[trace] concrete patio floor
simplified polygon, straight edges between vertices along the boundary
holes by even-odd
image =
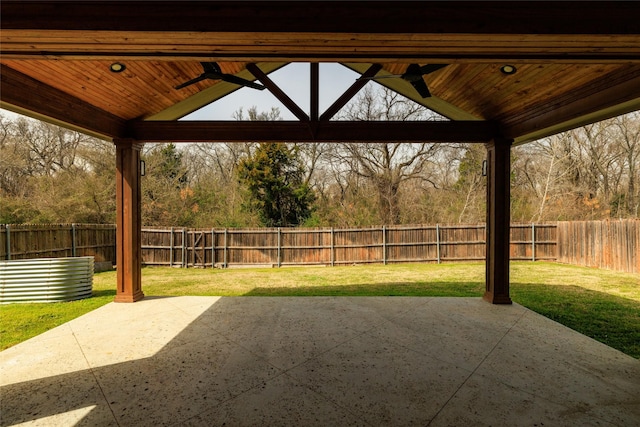
[[[92,426],[248,426],[337,426],[348,425],[381,426],[412,425],[425,426],[562,426],[640,426],[640,362],[518,305],[493,306],[477,298],[346,297],[173,297],[159,298],[149,297],[135,304],[112,303],[0,353],[0,421],[1,425]]]

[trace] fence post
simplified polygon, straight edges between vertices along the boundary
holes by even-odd
[[[193,230],[191,230],[191,263],[195,269],[196,263],[196,232]],[[189,258],[187,255],[187,263],[189,262]]]
[[[229,229],[225,228],[224,233],[224,238],[223,257],[223,264],[224,268],[227,268],[228,264],[228,252],[227,248],[228,244],[228,230]]]
[[[441,263],[440,244],[440,233],[439,224],[436,224],[436,241],[437,259],[437,263],[440,264]]]
[[[77,255],[76,230],[76,224],[72,222],[71,227],[72,247],[72,257],[76,257]]]
[[[484,237],[485,255],[485,263],[486,265],[487,255],[486,247],[487,239],[487,224],[485,221],[484,230]]]
[[[172,267],[173,265],[173,260],[174,240],[174,229],[175,228],[171,227],[170,232],[170,255],[169,266]]]
[[[331,239],[330,246],[330,259],[332,268],[335,264],[335,255],[334,250],[335,244],[334,227],[331,227],[330,235]]]
[[[192,265],[195,269],[196,265],[196,250],[197,252],[196,243],[196,232],[193,230],[191,230],[191,252]]]
[[[211,249],[212,257],[212,261],[211,265],[212,269],[215,268],[215,231],[212,227],[211,231],[212,241]]]
[[[535,223],[532,223],[532,261],[533,261],[537,260],[535,258],[536,245],[535,240]]]
[[[11,236],[10,229],[10,225],[7,224],[5,229],[6,237],[6,260],[11,260],[11,245],[10,234]]]
[[[281,229],[282,228],[278,227],[277,232],[277,266],[280,267],[281,267]]]
[[[182,238],[181,263],[181,267],[184,268],[186,267],[186,241],[187,237],[186,234],[186,230],[184,227],[182,230]]]
[[[387,263],[387,259],[386,254],[387,256],[386,243],[386,226],[383,226],[382,229],[383,237],[382,241],[383,257],[383,265],[386,265]]]

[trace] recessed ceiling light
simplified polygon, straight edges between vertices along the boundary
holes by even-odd
[[[126,66],[122,63],[119,62],[115,62],[110,65],[110,71],[115,73],[119,73],[125,70],[126,68]]]
[[[508,75],[513,74],[517,71],[516,67],[512,65],[505,65],[500,68],[500,69],[501,72]]]

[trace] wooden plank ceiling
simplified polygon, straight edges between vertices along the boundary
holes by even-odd
[[[421,98],[409,83],[397,77],[378,81],[454,120],[480,120],[494,122],[505,136],[521,142],[640,108],[640,5],[629,2],[544,3],[532,2],[487,3],[475,2],[310,2],[155,2],[151,8],[148,2],[18,2],[3,0],[0,4],[3,19],[0,37],[1,107],[62,122],[108,138],[129,136],[127,129],[137,128],[139,120],[174,120],[238,88],[221,80],[206,80],[179,90],[174,87],[202,73],[201,61],[218,62],[222,72],[256,80],[246,67],[254,63],[267,74],[289,62],[339,62],[363,74],[374,62],[383,65],[378,75],[404,73],[410,64],[448,64],[444,67],[423,77],[433,97]],[[127,65],[122,73],[113,73],[108,69],[116,61]],[[505,74],[499,69],[507,63],[516,67],[515,74]]]

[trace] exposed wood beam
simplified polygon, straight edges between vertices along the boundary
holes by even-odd
[[[246,67],[269,91],[296,117],[301,121],[309,121],[309,116],[282,90],[254,63],[249,63]]]
[[[391,63],[402,62],[411,63],[488,64],[493,63],[530,64],[535,63],[554,64],[591,64],[640,63],[640,40],[635,46],[621,52],[607,53],[606,50],[593,53],[572,53],[562,48],[538,54],[527,53],[525,47],[516,49],[512,52],[500,51],[490,48],[458,48],[432,49],[427,47],[413,48],[411,52],[370,50],[350,47],[336,48],[328,54],[326,49],[302,48],[296,51],[288,46],[274,47],[268,50],[252,46],[241,49],[217,51],[216,45],[203,45],[197,50],[180,51],[168,48],[166,52],[156,51],[155,45],[145,46],[144,50],[130,51],[120,48],[108,51],[99,51],[96,46],[87,47],[82,51],[14,49],[0,41],[0,52],[5,59],[18,60],[83,60],[174,61],[223,62],[244,62],[253,63],[274,61],[281,62],[338,62]],[[262,40],[256,39],[256,43]]]
[[[567,34],[559,35],[537,34],[483,34],[481,38],[476,34],[451,34],[433,33],[391,34],[386,32],[366,33],[320,33],[280,31],[276,33],[236,32],[165,31],[161,32],[75,30],[7,29],[3,27],[0,37],[0,50],[4,59],[108,60],[211,61],[253,62],[272,61],[285,62],[304,61],[388,63],[394,62],[453,63],[486,63],[507,61],[515,63],[573,63],[640,62],[640,40],[637,35],[621,35]]]
[[[348,141],[371,142],[396,141],[407,142],[486,142],[495,136],[498,128],[495,123],[486,121],[438,122],[320,122],[277,121],[263,122],[248,122],[228,121],[222,122],[188,121],[135,121],[129,123],[129,137],[142,142],[329,142],[343,142]]]
[[[573,129],[632,112],[640,110],[640,98],[617,105],[569,120],[533,131],[514,138],[514,146],[520,145]]]
[[[313,121],[319,121],[319,63],[313,61],[310,65],[310,119]]]
[[[362,75],[360,79],[356,80],[327,110],[320,116],[320,121],[328,121],[362,89],[369,81],[367,78],[375,76],[383,67],[379,64],[372,64]]]
[[[640,6],[635,2],[582,2],[577,8],[575,2],[464,2],[414,2],[408,1],[386,2],[381,7],[365,2],[292,2],[286,1],[264,2],[207,2],[201,1],[155,2],[151,8],[148,2],[140,1],[123,2],[119,1],[90,2],[50,1],[24,1],[2,0],[3,29],[64,29],[87,30],[141,31],[281,32],[286,31],[350,33],[378,33],[382,27],[389,33],[416,34],[431,32],[435,33],[500,34],[637,34]]]
[[[125,2],[19,1],[5,0],[0,3],[3,30],[0,36],[2,55],[8,59],[42,58],[61,59],[134,59],[261,62],[268,61],[403,62],[454,63],[458,61],[565,62],[640,61],[637,18],[640,14],[640,4],[636,2],[583,2],[577,9],[574,2],[387,2],[373,6],[365,2],[156,2],[151,8],[147,2]]]
[[[83,101],[68,94],[29,77],[6,66],[0,64],[0,107],[9,110],[59,125],[73,128],[85,133],[104,139],[110,139],[123,136],[125,132],[126,121],[103,110],[97,108]]]
[[[514,139],[519,144],[551,135],[574,128],[640,109],[640,72],[632,70],[628,73],[620,73],[614,77],[608,78],[573,91],[568,95],[555,100],[553,104],[541,106],[537,115],[531,119],[522,121],[516,116],[510,117],[508,122],[503,122],[502,133],[505,137]],[[523,113],[529,115],[532,111],[528,111]]]

